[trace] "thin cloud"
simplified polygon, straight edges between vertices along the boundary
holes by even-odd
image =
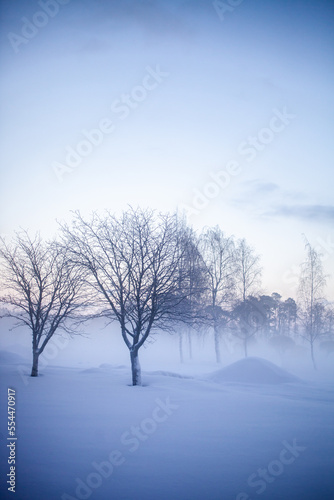
[[[107,2],[100,0],[94,2],[94,9],[92,14],[92,2],[86,0],[84,3],[94,23],[98,23],[102,27],[106,23],[109,28],[112,21],[113,25],[113,29],[116,30],[121,26],[131,26],[135,25],[148,34],[162,36],[165,34],[176,36],[184,37],[194,32],[191,21],[189,18],[189,10],[180,4],[173,2],[158,0],[146,0],[139,2],[136,0],[125,0],[121,2]]]
[[[254,206],[260,199],[262,204],[269,196],[271,200],[272,197],[278,195],[281,191],[280,187],[276,184],[271,182],[267,182],[261,181],[256,179],[256,180],[249,181],[241,183],[241,187],[242,189],[241,193],[232,200],[232,204],[236,206],[240,206],[244,207],[245,205]]]
[[[276,218],[293,218],[306,221],[317,221],[330,222],[334,220],[334,206],[312,203],[311,204],[308,196],[300,192],[283,189],[277,184],[257,179],[245,182],[241,184],[242,190],[232,201],[233,205],[237,207],[254,213],[257,217]]]
[[[285,217],[292,218],[290,217],[306,220],[313,220],[334,221],[334,206],[330,205],[322,205],[310,204],[306,205],[283,205],[274,207],[263,215],[273,217]]]

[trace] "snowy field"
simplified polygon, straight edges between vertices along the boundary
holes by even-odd
[[[63,348],[57,348],[41,366],[41,377],[30,379],[29,336],[24,347],[19,339],[1,351],[1,498],[15,498],[19,500],[71,500],[75,499],[108,500],[291,500],[327,500],[334,498],[334,427],[333,358],[324,357],[318,373],[313,373],[308,358],[298,364],[287,358],[282,369],[279,360],[274,358],[275,363],[258,356],[243,360],[241,352],[234,352],[224,358],[222,367],[217,366],[203,347],[194,348],[193,359],[179,364],[176,338],[163,338],[142,351],[143,387],[130,387],[130,370],[125,347],[114,343],[106,348],[104,333],[97,343],[90,339],[75,339]],[[8,492],[5,477],[8,471],[6,404],[8,387],[15,389],[17,430],[16,455],[16,494]],[[164,359],[158,357],[158,352],[164,352]]]

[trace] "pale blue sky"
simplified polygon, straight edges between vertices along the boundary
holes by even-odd
[[[1,233],[10,235],[20,226],[51,235],[56,229],[56,219],[68,219],[70,210],[80,209],[85,213],[98,209],[120,210],[128,204],[154,207],[161,210],[190,209],[196,193],[205,191],[212,180],[211,175],[225,170],[229,161],[239,162],[238,173],[200,210],[188,219],[196,227],[219,224],[227,233],[246,238],[263,256],[264,284],[268,292],[277,291],[287,296],[295,294],[295,269],[304,257],[302,232],[313,244],[323,246],[325,269],[334,275],[333,62],[334,4],[326,1],[243,1],[221,20],[210,1],[70,1],[53,9],[59,10],[52,19],[48,14],[36,16],[44,2],[2,1],[1,58]],[[114,129],[71,171],[58,178],[53,169],[55,162],[65,165],[68,147],[76,149],[85,136],[82,131],[95,129],[105,119],[112,121]],[[275,113],[285,111],[294,117],[278,132],[266,132]],[[242,154],[237,150],[258,135],[266,142],[256,154]],[[138,98],[122,121],[118,102],[133,91]],[[25,34],[23,18],[43,24],[30,39],[14,38]],[[164,76],[158,81],[146,75],[158,67]],[[144,81],[149,83],[151,90],[138,89]],[[333,294],[333,277],[327,290]]]

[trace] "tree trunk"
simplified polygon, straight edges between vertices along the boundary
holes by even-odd
[[[32,366],[31,377],[37,377],[38,375],[38,365],[39,353],[35,351],[33,351],[33,362]]]
[[[311,349],[311,356],[314,369],[317,370],[317,368],[314,355],[314,349],[313,342],[310,343]]]
[[[247,359],[248,355],[248,350],[247,339],[244,340],[244,346],[245,356]]]
[[[217,363],[221,363],[220,348],[219,337],[219,333],[217,328],[215,325],[214,330],[214,335],[215,347],[216,361]]]
[[[138,349],[134,349],[136,350],[130,350],[131,367],[132,373],[132,386],[141,385],[141,369],[139,361],[138,353]]]
[[[191,361],[192,359],[192,343],[191,332],[189,328],[188,331],[188,341],[189,353],[189,357]]]
[[[182,363],[184,362],[183,351],[183,335],[181,330],[180,329],[179,338],[179,348],[180,362]]]

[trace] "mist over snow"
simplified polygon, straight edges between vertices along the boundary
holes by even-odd
[[[320,354],[318,373],[313,370],[308,350],[297,355],[281,356],[268,346],[258,344],[250,346],[250,357],[244,359],[242,347],[229,342],[222,351],[223,360],[221,367],[215,362],[213,338],[202,339],[194,335],[192,339],[192,360],[185,342],[184,363],[180,363],[178,334],[159,333],[141,354],[140,360],[143,372],[143,386],[132,387],[129,355],[113,324],[102,330],[103,322],[92,322],[87,337],[71,338],[62,346],[63,338],[55,336],[40,363],[40,377],[30,378],[30,337],[28,332],[17,330],[8,334],[0,352],[2,397],[7,398],[7,387],[15,388],[17,403],[17,498],[24,500],[39,498],[71,500],[87,498],[103,500],[109,498],[140,500],[171,499],[223,499],[268,498],[278,500],[283,498],[330,499],[333,492],[333,441],[328,437],[332,435],[334,411],[333,383],[334,379],[333,356]],[[1,420],[1,470],[7,469],[6,422]],[[3,480],[1,486],[1,498],[12,498]]]
[[[63,367],[80,369],[97,368],[105,364],[115,367],[121,366],[128,371],[130,384],[130,361],[129,352],[122,339],[119,328],[115,323],[108,324],[106,320],[92,320],[84,326],[84,334],[72,335],[61,333],[53,337],[40,357],[41,374],[49,367]],[[315,371],[312,367],[308,344],[301,342],[283,354],[266,339],[253,340],[249,347],[249,359],[245,359],[242,342],[237,339],[222,337],[221,342],[222,363],[224,367],[236,362],[242,363],[241,377],[246,377],[240,381],[247,383],[247,373],[251,374],[255,369],[254,378],[250,383],[255,382],[257,376],[266,383],[266,360],[289,372],[294,375],[310,380],[330,380],[334,374],[333,355],[316,347],[316,354],[319,364],[319,370]],[[192,376],[212,374],[212,380],[217,377],[228,382],[230,372],[224,368],[221,372],[215,358],[214,339],[212,332],[200,335],[191,331],[191,344],[186,332],[182,333],[184,362],[180,362],[180,327],[174,333],[158,332],[154,333],[140,351],[140,362],[143,372],[167,370]],[[31,335],[29,330],[23,328],[11,329],[13,321],[3,319],[0,329],[2,335],[0,357],[4,364],[8,363],[21,364],[27,375],[31,372]],[[263,359],[262,365],[253,366],[251,358]],[[238,363],[233,368],[238,375]],[[234,378],[231,371],[232,381],[237,382]],[[256,374],[260,367],[260,374]]]

